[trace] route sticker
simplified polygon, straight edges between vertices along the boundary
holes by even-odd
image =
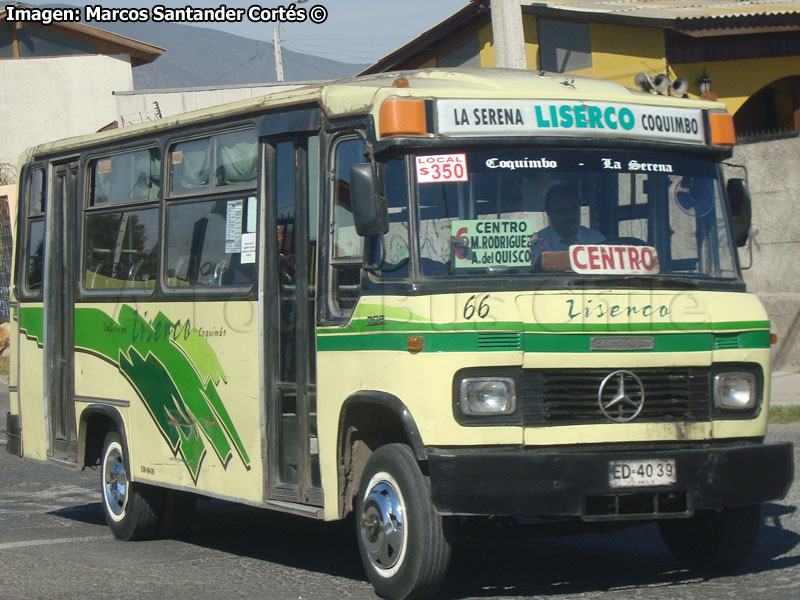
[[[526,219],[481,219],[477,220],[456,220],[451,223],[451,232],[454,242],[455,268],[501,266],[530,266],[532,262],[531,255],[531,235],[533,231],[533,222]]]

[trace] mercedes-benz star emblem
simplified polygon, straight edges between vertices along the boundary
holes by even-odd
[[[644,388],[640,379],[632,372],[625,370],[618,370],[607,375],[599,386],[598,395],[598,401],[600,409],[604,416],[612,422],[623,423],[632,421],[641,413],[645,400]]]

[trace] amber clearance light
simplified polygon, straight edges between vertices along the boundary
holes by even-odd
[[[735,145],[736,139],[734,124],[732,116],[724,112],[718,113],[709,113],[709,121],[711,133],[711,143],[714,145]]]
[[[420,136],[428,134],[426,117],[425,100],[419,99],[394,98],[384,101],[380,108],[379,119],[379,130],[381,137],[414,136]]]

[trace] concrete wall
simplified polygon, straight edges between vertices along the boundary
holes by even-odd
[[[157,101],[162,118],[191,111],[286,90],[298,87],[304,83],[294,83],[286,84],[280,83],[271,85],[237,86],[225,86],[218,88],[204,88],[176,90],[150,90],[130,92],[119,92],[115,94],[118,114],[117,118],[120,126],[154,120],[158,118],[154,105]]]
[[[116,104],[112,91],[133,89],[132,70],[127,58],[101,55],[82,55],[50,58],[31,58],[0,61],[0,161],[16,164],[20,154],[25,148],[41,143],[72,136],[94,132],[117,118]]]
[[[800,371],[800,219],[797,214],[800,203],[800,136],[789,139],[738,145],[730,162],[746,165],[749,178],[749,186],[753,200],[753,221],[751,235],[751,247],[740,249],[739,254],[742,267],[753,264],[744,274],[748,289],[759,296],[769,312],[773,332],[778,335],[778,342],[773,348],[773,367],[779,370]],[[743,177],[743,170],[726,168],[729,177]]]

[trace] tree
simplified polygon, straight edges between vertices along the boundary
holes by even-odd
[[[10,163],[0,162],[0,185],[6,185],[16,183],[16,170],[15,166]]]

